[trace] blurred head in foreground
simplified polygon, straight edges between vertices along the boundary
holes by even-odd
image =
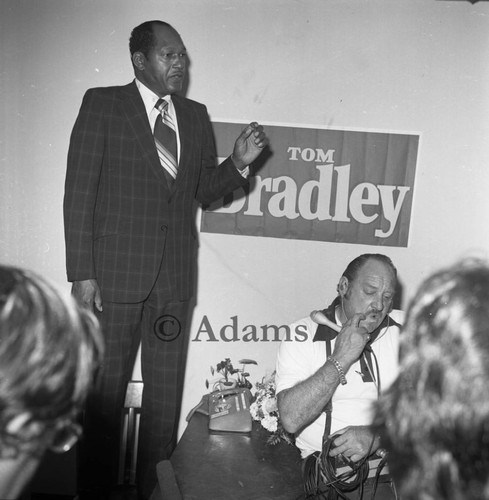
[[[377,404],[374,425],[381,438],[382,445],[389,451],[388,462],[402,500],[453,499],[489,499],[489,269],[486,262],[467,260],[435,273],[420,286],[408,309],[401,341],[400,359],[401,363],[398,379]]]
[[[33,474],[47,448],[60,453],[71,448],[79,436],[79,428],[76,422],[77,415],[83,406],[103,354],[103,346],[97,321],[91,313],[80,308],[71,297],[62,293],[38,275],[24,270],[0,265],[0,499],[17,498]]]

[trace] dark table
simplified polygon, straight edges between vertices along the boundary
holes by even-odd
[[[211,434],[208,430],[208,417],[199,413],[195,413],[189,423],[171,458],[171,463],[173,467],[179,487],[185,500],[265,500],[270,499],[293,500],[300,498],[302,493],[301,458],[297,448],[282,442],[272,446],[266,443],[269,433],[257,422],[253,422],[253,429],[251,435],[235,434]]]

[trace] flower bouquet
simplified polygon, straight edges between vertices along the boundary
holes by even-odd
[[[294,439],[293,435],[285,431],[280,420],[276,397],[275,371],[268,377],[263,377],[262,381],[256,383],[256,392],[254,396],[254,401],[250,407],[250,412],[253,420],[260,422],[261,426],[271,433],[267,441],[269,445],[277,445],[281,440],[289,444],[294,444]]]
[[[250,375],[245,369],[245,365],[249,365],[252,364],[257,365],[257,361],[250,359],[242,359],[238,362],[243,365],[242,368],[235,368],[229,358],[226,358],[217,364],[215,370],[213,366],[209,367],[213,376],[216,372],[222,375],[221,377],[213,381],[206,380],[205,383],[208,389],[212,387],[212,391],[223,390],[237,387],[251,389],[253,384],[246,378]]]

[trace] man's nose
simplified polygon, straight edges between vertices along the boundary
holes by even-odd
[[[179,67],[185,67],[186,63],[186,55],[176,54],[173,63],[173,65]]]
[[[378,311],[382,311],[384,307],[384,302],[382,296],[376,296],[372,304],[373,308]]]

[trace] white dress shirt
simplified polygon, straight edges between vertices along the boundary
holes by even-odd
[[[155,108],[156,102],[161,98],[136,78],[135,81],[142,98],[146,111],[152,132],[154,133],[154,128],[157,116],[161,113]],[[163,97],[168,103],[167,112],[169,114],[175,125],[177,142],[177,164],[180,160],[180,151],[181,151],[178,122],[174,106],[170,94]],[[244,178],[248,177],[250,171],[248,165],[242,170],[237,170]]]
[[[159,112],[155,107],[156,103],[161,98],[137,79],[134,80],[141,95],[152,131],[154,134],[154,128],[157,117],[161,114]],[[180,157],[180,139],[179,135],[178,122],[173,103],[170,95],[168,95],[163,98],[169,103],[166,111],[170,116],[175,126],[177,142],[177,163],[179,163]]]

